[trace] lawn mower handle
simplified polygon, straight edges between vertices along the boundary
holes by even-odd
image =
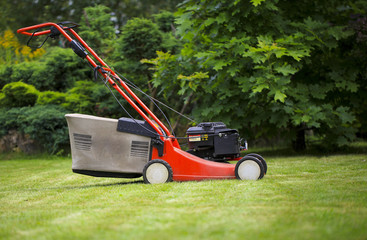
[[[149,124],[158,134],[163,141],[165,135],[173,137],[169,130],[167,128],[139,98],[115,72],[110,69],[110,68],[88,45],[72,28],[78,25],[71,23],[75,26],[67,27],[63,27],[61,22],[58,24],[49,22],[23,28],[17,30],[17,33],[27,35],[32,37],[41,35],[56,36],[61,34],[71,43],[71,47],[78,56],[86,59],[91,65],[95,69],[102,75],[105,80],[109,82],[112,87],[120,93],[123,97]],[[46,27],[50,27],[50,30],[36,31],[38,30]],[[66,31],[69,31],[76,39],[75,41]],[[175,145],[179,146],[177,141],[175,138]],[[152,121],[154,120],[159,126],[159,127]],[[95,58],[100,65],[96,64]],[[119,86],[115,81],[119,83],[122,89]],[[88,54],[90,53],[94,58],[94,59]],[[65,22],[66,24],[70,24],[70,22]],[[34,32],[29,32],[34,29]],[[127,93],[122,90],[123,88]],[[149,115],[153,120],[148,117]]]
[[[31,30],[35,30],[47,27],[55,27],[64,37],[68,39],[68,41],[72,41],[73,39],[67,34],[62,26],[59,26],[62,24],[51,23],[53,22],[46,22],[48,23],[44,23],[31,26],[23,28],[17,30],[17,33],[26,35],[31,36],[38,36],[42,35],[51,34],[51,30],[46,30],[38,32],[28,32]]]

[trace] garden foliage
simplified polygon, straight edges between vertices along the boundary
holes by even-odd
[[[0,64],[4,64],[17,63],[25,61],[29,61],[35,59],[36,59],[44,54],[45,50],[41,49],[33,50],[22,44],[21,44],[17,38],[11,30],[7,29],[4,33],[0,35]]]
[[[32,139],[37,141],[41,146],[43,150],[53,154],[68,150],[68,131],[64,115],[68,112],[60,106],[54,105],[45,105],[43,106],[9,108],[0,108],[0,136],[3,136],[8,133],[8,130],[16,130]]]
[[[360,0],[351,1],[333,0],[329,1],[239,0],[224,1],[214,0],[185,0],[176,13],[162,11],[146,18],[131,18],[127,21],[112,7],[98,5],[78,10],[81,26],[77,31],[116,72],[121,72],[151,96],[157,98],[182,113],[189,115],[197,121],[222,121],[232,128],[239,129],[242,135],[250,139],[280,139],[300,151],[306,147],[306,132],[326,146],[341,146],[355,139],[357,134],[367,133],[366,79],[367,73],[367,4]],[[8,30],[0,36],[0,75],[1,135],[14,128],[41,142],[44,148],[52,152],[57,152],[67,144],[66,122],[63,116],[68,111],[116,118],[124,115],[119,106],[101,81],[93,82],[93,71],[62,41],[55,41],[41,50],[33,51],[21,44],[12,32]],[[165,112],[176,129],[181,129],[178,135],[184,135],[189,122],[180,122],[180,116]],[[147,103],[159,117],[163,118],[152,103]],[[54,11],[46,8],[45,13]]]
[[[187,86],[177,76],[197,72],[208,73],[209,77],[196,81],[190,80],[188,86],[197,96],[193,111],[197,119],[208,121],[223,121],[231,126],[255,137],[266,137],[279,136],[284,139],[291,139],[295,148],[301,150],[305,148],[305,130],[311,130],[324,144],[340,146],[355,138],[355,132],[364,123],[366,95],[366,54],[360,49],[366,49],[366,44],[359,39],[367,34],[365,17],[367,6],[364,1],[347,2],[338,0],[313,2],[305,1],[290,2],[277,0],[251,1],[244,0],[228,1],[188,1],[183,3],[177,13],[177,34],[181,36],[184,44],[181,53],[170,57],[171,61],[167,61],[160,56],[152,61],[156,73],[152,82],[165,88],[168,81],[162,81],[162,72],[176,72],[175,78],[181,82],[181,87]],[[189,63],[196,63],[194,69],[186,67]],[[186,94],[183,89],[177,94]]]
[[[39,142],[43,149],[53,153],[63,151],[68,144],[67,126],[64,115],[72,112],[117,118],[124,115],[119,106],[101,81],[94,82],[93,71],[70,48],[65,48],[45,46],[46,51],[42,51],[43,56],[39,58],[35,55],[26,55],[18,60],[17,55],[12,56],[9,64],[0,65],[0,108],[1,112],[0,137],[8,134],[10,130],[15,130]],[[82,17],[82,26],[78,32],[102,57],[109,55],[109,59],[124,71],[136,79],[135,83],[142,86],[145,90],[149,89],[147,83],[150,79],[151,72],[147,70],[148,66],[142,64],[138,61],[143,58],[154,58],[157,50],[173,51],[177,40],[167,32],[162,31],[153,20],[136,18],[129,21],[121,30],[120,40],[116,41],[117,37],[113,24],[110,20],[111,16],[109,7],[99,6],[85,8]],[[16,44],[10,45],[4,45],[4,51],[12,53],[16,49],[31,49],[18,43],[15,35],[10,35]],[[173,14],[165,12],[160,19],[161,13],[156,14],[162,24],[168,24],[169,19],[173,20]],[[127,107],[127,103],[121,102]]]
[[[0,94],[0,106],[3,107],[17,107],[34,106],[38,98],[38,92],[34,86],[21,82],[13,82],[4,86]]]

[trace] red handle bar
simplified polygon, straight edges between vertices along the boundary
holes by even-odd
[[[63,27],[58,24],[50,22],[39,24],[23,28],[17,30],[17,33],[26,35],[31,36],[38,36],[42,35],[51,34],[51,30],[44,30],[39,32],[36,30],[48,27],[55,27],[69,42],[76,41],[70,37],[66,30],[69,31],[102,66],[109,69],[108,65],[90,48],[87,44],[72,28],[68,27]],[[103,76],[124,98],[158,133],[162,136],[163,133],[161,131],[154,123],[137,105],[115,82],[108,74],[104,73],[100,70],[98,70]],[[108,71],[111,73],[113,78],[117,80],[126,92],[141,106],[148,115],[152,117],[168,136],[171,136],[171,134],[167,128],[151,111],[135,94],[112,70]],[[91,65],[95,68],[98,66],[92,58],[88,54],[85,57]],[[35,32],[28,32],[35,29]]]
[[[56,23],[48,22],[49,23],[44,23],[36,25],[23,28],[17,30],[17,33],[26,35],[31,36],[37,36],[49,34],[51,33],[51,30],[47,30],[36,32],[28,32],[31,30],[35,30],[47,27],[51,27],[52,26],[56,28],[60,33],[70,41],[74,40],[65,32],[64,28],[57,24]]]

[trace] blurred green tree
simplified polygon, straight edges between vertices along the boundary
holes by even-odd
[[[98,6],[84,8],[82,17],[80,23],[81,25],[78,32],[83,39],[94,49],[103,57],[108,56],[112,52],[113,48],[113,44],[116,39],[116,36],[113,22],[111,20],[111,9],[103,5],[96,5]]]
[[[79,23],[84,15],[84,9],[87,7],[94,7],[98,5],[103,5],[113,10],[112,11],[111,19],[118,28],[123,26],[128,20],[135,17],[148,18],[162,10],[175,11],[177,6],[182,0],[80,0],[76,1],[62,0],[55,1],[55,0],[15,0],[11,1],[0,1],[0,32],[10,28],[15,32],[16,29],[28,26],[45,22],[56,22],[71,21]]]
[[[135,84],[139,86],[149,94],[153,98],[157,96],[157,90],[151,83],[151,71],[149,71],[148,66],[140,62],[141,59],[147,59],[156,57],[156,51],[174,51],[178,47],[173,36],[166,36],[172,33],[165,33],[159,30],[159,26],[149,19],[135,18],[136,19],[129,20],[125,26],[121,30],[121,35],[116,44],[115,51],[113,57],[114,65],[115,69],[122,71],[127,78],[132,79]],[[154,104],[150,102],[150,109],[154,109]]]
[[[162,61],[158,61],[157,69],[177,71],[177,66],[186,66],[188,62],[195,65],[197,69],[183,67],[178,71],[184,75],[200,71],[209,73],[209,78],[196,82],[191,81],[187,86],[198,96],[194,105],[194,114],[198,120],[213,121],[223,121],[231,126],[255,137],[265,137],[280,136],[284,139],[290,139],[296,151],[305,149],[305,130],[311,130],[327,145],[341,146],[354,139],[357,128],[362,122],[358,115],[366,112],[360,108],[366,101],[365,89],[366,83],[365,64],[360,56],[354,54],[358,49],[357,35],[364,30],[362,23],[352,19],[351,14],[357,12],[365,14],[367,7],[364,1],[345,2],[340,0],[311,2],[307,1],[290,2],[286,1],[255,0],[247,1],[189,1],[182,3],[177,15],[177,34],[181,36],[184,42],[183,50],[175,59],[176,63]],[[166,82],[160,80],[161,76],[158,73],[152,81],[165,88]],[[355,22],[358,26],[353,29],[350,22]]]

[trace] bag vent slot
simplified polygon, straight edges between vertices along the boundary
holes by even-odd
[[[147,159],[149,155],[149,142],[137,141],[132,141],[131,143],[131,147],[130,156],[136,158],[143,159]]]
[[[83,134],[73,133],[74,142],[75,146],[75,149],[79,150],[90,151],[92,146],[92,137],[91,135],[87,135]]]

